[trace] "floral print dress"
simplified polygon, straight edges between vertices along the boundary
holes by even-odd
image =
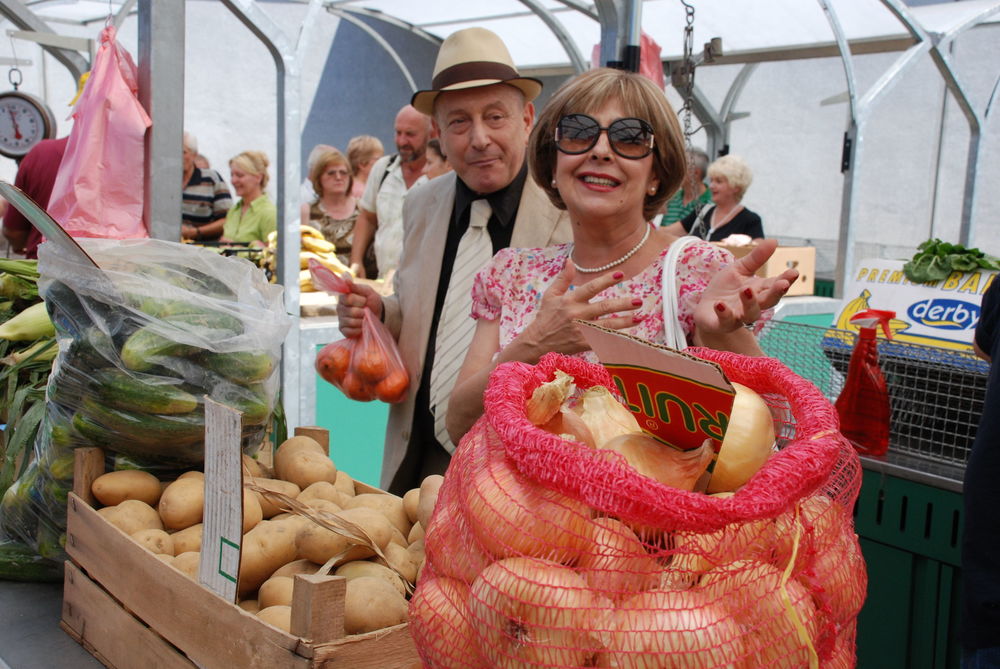
[[[563,244],[544,248],[510,248],[499,251],[488,266],[477,274],[472,288],[472,318],[500,321],[500,349],[507,346],[532,320],[544,293],[563,267],[571,245]],[[732,254],[712,244],[698,240],[682,250],[676,266],[677,282],[679,286],[678,317],[689,342],[694,328],[693,313],[703,291],[715,274],[734,261]],[[595,300],[624,297],[643,299],[636,313],[646,318],[621,332],[658,344],[664,341],[662,297],[662,271],[663,261],[669,250],[668,246],[654,262],[638,274],[603,291]],[[596,354],[588,350],[578,355],[592,362],[598,362]]]

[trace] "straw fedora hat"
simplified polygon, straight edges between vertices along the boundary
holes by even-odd
[[[435,99],[441,92],[493,85],[499,83],[505,83],[514,86],[523,92],[527,101],[533,100],[540,93],[542,85],[539,80],[520,76],[503,41],[495,33],[482,28],[474,27],[455,32],[445,39],[438,52],[430,89],[416,92],[411,99],[411,105],[424,114],[431,115]]]

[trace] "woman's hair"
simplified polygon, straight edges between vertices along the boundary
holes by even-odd
[[[737,189],[738,201],[742,199],[752,182],[752,172],[746,162],[739,155],[726,155],[718,159],[709,165],[707,173],[709,177],[717,176],[725,179],[729,184]]]
[[[683,136],[678,120],[663,91],[645,77],[628,71],[606,68],[591,69],[567,81],[556,91],[541,112],[529,140],[529,163],[532,176],[557,208],[566,209],[565,204],[552,182],[557,156],[557,150],[554,137],[557,124],[564,115],[575,113],[595,113],[609,101],[620,104],[624,116],[640,118],[648,122],[654,130],[653,172],[658,181],[656,193],[646,196],[643,209],[645,218],[652,219],[666,202],[680,187],[687,169]]]
[[[230,167],[234,166],[241,170],[250,174],[262,176],[261,185],[261,191],[265,188],[269,180],[268,170],[269,161],[265,153],[259,151],[249,150],[240,153],[229,161]]]
[[[447,156],[445,155],[441,146],[439,138],[433,138],[428,140],[427,144],[427,148],[432,151],[443,160],[447,160]]]
[[[384,154],[384,147],[379,139],[370,135],[362,135],[351,138],[347,146],[347,157],[349,161],[351,171],[353,175],[357,174],[362,164],[369,161],[377,158]]]
[[[334,149],[321,152],[316,158],[309,172],[309,179],[313,186],[314,191],[318,197],[322,197],[322,176],[329,167],[333,165],[343,165],[348,172],[348,182],[344,195],[349,194],[353,187],[353,177],[348,159],[339,150]]]

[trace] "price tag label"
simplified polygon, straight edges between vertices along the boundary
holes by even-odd
[[[199,582],[227,601],[236,603],[243,521],[243,476],[241,442],[242,413],[205,397],[205,488],[203,537],[199,568]]]

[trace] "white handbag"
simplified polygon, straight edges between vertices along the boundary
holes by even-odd
[[[662,275],[662,301],[665,345],[678,350],[687,348],[687,338],[678,318],[678,285],[676,268],[679,256],[686,247],[693,243],[700,241],[697,237],[689,236],[684,236],[672,243],[663,262]]]

